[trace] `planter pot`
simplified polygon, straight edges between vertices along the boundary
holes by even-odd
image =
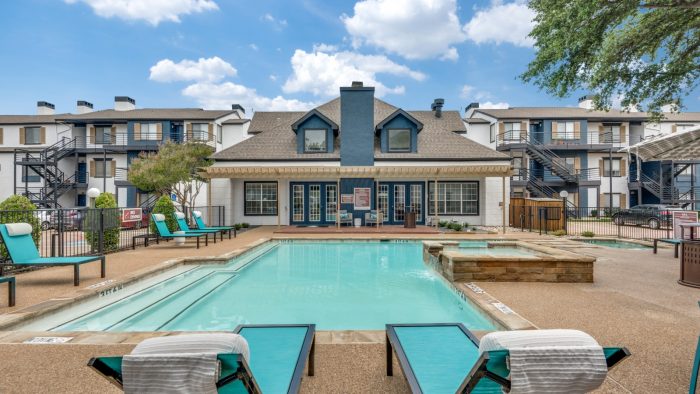
[[[175,237],[174,240],[175,244],[178,245],[184,245],[185,243],[186,238],[184,237]],[[176,235],[180,234],[184,234],[186,232],[182,231],[176,231],[172,233]]]
[[[355,218],[354,221],[354,226],[357,227],[361,227],[362,223],[362,219],[360,218]]]

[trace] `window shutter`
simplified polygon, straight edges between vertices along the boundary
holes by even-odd
[[[574,122],[574,139],[580,139],[580,122]]]
[[[574,168],[576,172],[580,172],[581,168],[581,158],[578,156],[577,155],[574,159]]]
[[[599,176],[604,176],[604,159],[600,159],[599,162]]]
[[[209,123],[208,126],[208,141],[213,141],[213,123]]]
[[[671,132],[674,133],[677,131],[677,125],[675,124],[674,123],[671,127]]]
[[[91,160],[90,163],[89,167],[90,175],[91,177],[95,177],[96,173],[96,167],[95,160]]]
[[[19,138],[20,144],[24,144],[26,143],[25,136],[25,128],[23,127],[22,126],[19,130]]]
[[[620,208],[624,209],[627,207],[626,200],[626,195],[625,193],[621,193],[620,196]]]
[[[193,132],[192,123],[187,123],[186,126],[186,134],[187,132],[186,140],[188,141],[192,140],[193,136]]]
[[[626,132],[626,128],[627,128],[625,124],[621,124],[620,127],[620,142],[623,143],[627,143]]]
[[[163,134],[162,123],[158,122],[157,124],[156,122],[156,140],[161,141],[162,141],[163,137]]]
[[[116,177],[116,163],[113,159],[112,161],[109,161],[111,168],[111,173],[112,177]]]
[[[609,201],[606,197],[605,193],[601,193],[599,196],[599,207],[603,208],[608,206]]]
[[[497,138],[501,143],[503,142],[505,138],[504,136],[505,130],[505,126],[503,122],[498,122],[498,134]]]
[[[45,127],[41,127],[40,130],[40,144],[45,144],[46,142],[46,129]]]
[[[114,126],[111,127],[110,138],[112,144],[116,144],[116,126],[112,125]]]
[[[605,132],[603,124],[601,122],[598,127],[599,139],[598,143],[603,143],[605,137],[604,134]]]
[[[4,144],[4,129],[2,128],[0,128],[0,144]]]
[[[96,140],[96,128],[93,126],[91,126],[89,132],[89,143],[91,144],[95,144]]]
[[[551,138],[554,139],[558,138],[558,123],[555,121],[553,121],[551,125]]]
[[[139,123],[134,123],[133,126],[134,140],[137,141],[141,140],[141,124]]]
[[[620,175],[621,177],[625,177],[626,176],[627,168],[626,160],[625,159],[621,159],[620,164]]]
[[[528,126],[529,122],[525,121],[522,121],[521,124],[521,134],[520,132],[521,138],[527,135],[529,131],[529,127]]]
[[[573,199],[574,205],[578,207],[579,205],[579,193],[573,193]]]

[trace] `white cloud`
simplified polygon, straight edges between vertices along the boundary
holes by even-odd
[[[229,109],[232,103],[238,103],[247,108],[255,110],[286,111],[301,111],[308,110],[316,106],[316,103],[302,101],[294,99],[288,99],[278,95],[272,98],[259,95],[255,89],[251,88],[231,82],[215,83],[207,82],[198,82],[188,86],[182,91],[183,95],[190,97],[198,101],[204,108],[213,109]]]
[[[332,96],[338,94],[338,88],[342,86],[350,86],[351,81],[363,81],[366,86],[374,86],[376,90],[376,95],[380,97],[387,94],[401,94],[405,93],[405,87],[400,85],[392,87],[387,86],[377,80],[377,74],[387,74],[402,77],[407,77],[420,82],[426,78],[425,74],[396,63],[381,55],[364,55],[348,51],[329,53],[318,51],[308,53],[303,50],[297,49],[291,59],[293,73],[282,86],[285,93],[308,92],[318,96]]]
[[[278,77],[276,76],[278,75],[273,74],[269,75],[269,79],[272,81],[277,81]]]
[[[256,44],[252,43],[250,44],[249,45],[249,46],[252,50],[257,51],[259,51],[259,47]]]
[[[535,12],[529,8],[525,2],[521,1],[504,4],[499,1],[493,1],[490,7],[484,10],[477,11],[470,21],[463,28],[468,38],[478,44],[487,43],[493,43],[497,44],[508,43],[518,46],[525,47],[532,47],[535,41],[528,36],[535,24],[534,20],[535,16]]]
[[[286,19],[278,19],[268,13],[265,13],[260,19],[271,24],[277,29],[280,30],[286,27],[288,23]]]
[[[473,86],[468,85],[464,84],[462,88],[460,93],[460,97],[464,99],[466,99],[472,96],[472,94],[475,89]]]
[[[509,108],[509,104],[506,102],[498,102],[496,103],[489,101],[482,103],[479,104],[479,108],[490,109],[505,109]]]
[[[355,47],[366,44],[381,48],[409,59],[420,59],[435,58],[456,60],[459,56],[454,44],[463,42],[466,38],[457,15],[457,5],[455,0],[362,0],[355,3],[353,16],[342,15],[342,19]]]
[[[155,26],[164,21],[176,22],[180,23],[180,16],[195,13],[200,13],[205,11],[218,10],[218,5],[212,0],[98,0],[65,0],[66,3],[73,4],[80,2],[84,3],[91,7],[96,15],[106,18],[110,18],[115,17],[126,20],[143,20]]]
[[[315,52],[319,51],[320,52],[335,52],[339,49],[337,45],[325,44],[326,43],[322,43],[318,44],[314,44],[313,47],[313,51]]]
[[[186,59],[176,63],[169,59],[163,59],[150,68],[150,75],[149,79],[160,82],[187,81],[218,81],[228,76],[237,76],[237,71],[232,65],[218,57],[216,56],[209,58],[200,58],[196,61]]]

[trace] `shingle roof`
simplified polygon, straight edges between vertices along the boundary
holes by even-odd
[[[56,115],[0,115],[0,124],[45,124],[54,123],[57,118],[64,116],[69,114],[60,114]]]
[[[244,118],[246,119],[230,119],[225,121],[220,124],[224,125],[237,125],[244,124],[250,122],[250,119]]]
[[[339,160],[340,141],[344,131],[340,129],[333,153],[303,154],[297,153],[296,136],[291,127],[293,123],[306,114],[306,112],[255,112],[248,132],[259,134],[215,154],[213,158],[219,160]],[[403,159],[454,160],[507,160],[507,156],[459,135],[453,132],[466,132],[458,111],[443,111],[441,118],[435,118],[433,111],[406,111],[423,124],[423,129],[418,135],[418,153],[381,153],[379,139],[375,137],[375,158],[379,160]],[[320,112],[336,123],[340,125],[340,99],[336,98],[316,108]],[[381,100],[374,99],[374,126],[399,109]]]
[[[479,112],[500,119],[567,119],[584,118],[594,120],[598,119],[603,120],[630,120],[645,121],[648,117],[647,112],[628,112],[617,110],[603,111],[589,110],[577,107],[515,107],[506,109],[475,109],[475,112]],[[700,112],[684,112],[680,113],[664,113],[665,117],[664,121],[700,121]]]
[[[213,120],[232,113],[234,110],[205,110],[198,108],[145,108],[123,111],[119,111],[111,109],[96,111],[84,114],[57,116],[58,119],[68,121],[108,120],[168,120],[172,119],[183,120]]]

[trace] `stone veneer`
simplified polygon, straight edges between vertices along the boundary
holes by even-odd
[[[534,256],[521,257],[465,255],[456,250],[444,250],[444,246],[453,246],[454,242],[425,241],[423,245],[424,255],[424,261],[429,262],[449,280],[455,282],[487,281],[496,282],[534,282],[577,283],[592,283],[594,279],[594,266],[595,258],[540,245],[519,241],[490,243],[489,247],[507,246],[524,248],[534,253]]]

